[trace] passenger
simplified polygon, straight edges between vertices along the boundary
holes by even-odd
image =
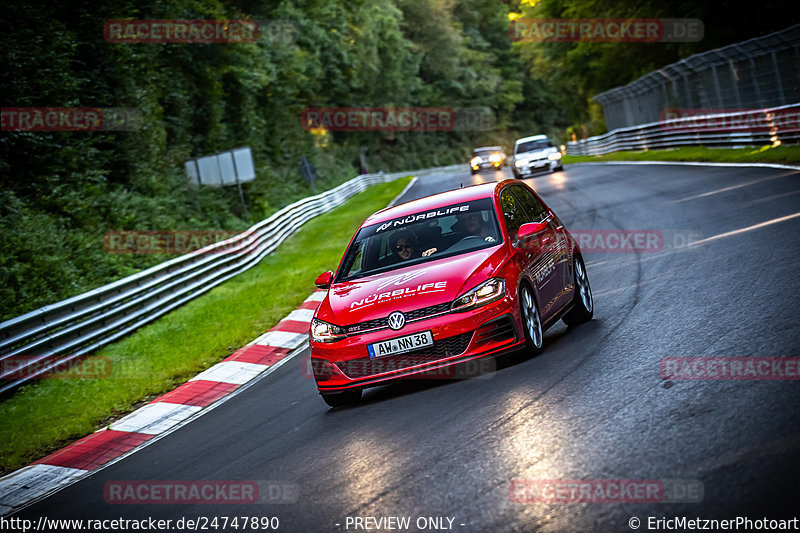
[[[410,230],[402,229],[393,233],[389,240],[391,253],[397,258],[397,262],[407,261],[420,256],[416,235]]]

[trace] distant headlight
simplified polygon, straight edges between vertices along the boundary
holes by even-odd
[[[328,343],[338,341],[343,339],[346,337],[345,330],[338,326],[313,318],[311,325],[311,330],[312,338],[315,342]]]
[[[492,278],[465,293],[453,302],[451,309],[456,312],[465,311],[482,306],[500,299],[505,295],[505,280],[502,278]]]
[[[514,165],[519,168],[520,167],[526,166],[529,164],[529,160],[527,159],[522,159],[514,162]]]
[[[482,163],[482,158],[478,156],[477,156],[473,158],[472,158],[470,162],[473,167],[480,165],[481,161]]]
[[[562,158],[562,154],[559,152],[553,152],[548,155],[548,159],[551,160],[557,160]]]
[[[500,162],[502,159],[499,153],[494,153],[490,155],[489,160],[490,162],[495,163]]]

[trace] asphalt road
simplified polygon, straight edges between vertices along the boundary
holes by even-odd
[[[583,165],[527,180],[573,231],[628,229],[658,231],[665,237],[659,252],[584,254],[595,298],[595,320],[568,331],[561,323],[546,333],[544,353],[532,359],[521,354],[499,359],[497,370],[478,379],[405,383],[368,390],[360,404],[330,411],[316,393],[313,381],[302,375],[300,356],[202,417],[131,456],[15,515],[20,517],[79,518],[185,518],[235,516],[279,517],[281,531],[357,531],[347,517],[410,517],[412,532],[419,517],[450,517],[453,531],[631,531],[630,517],[641,519],[640,530],[647,531],[647,518],[786,518],[799,515],[797,501],[800,472],[800,381],[663,380],[658,363],[668,357],[800,356],[800,217],[784,218],[800,213],[800,172],[774,169],[687,166]],[[279,481],[297,489],[296,503],[223,505],[121,505],[104,502],[105,482],[124,480],[209,480]],[[515,502],[509,487],[514,480],[605,480],[679,480],[692,491],[690,503],[604,503],[600,502]],[[426,176],[408,191],[408,199],[499,177],[489,172],[474,177],[465,172]]]

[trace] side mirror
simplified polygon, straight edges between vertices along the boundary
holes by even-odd
[[[547,220],[542,222],[530,223],[526,223],[521,225],[518,231],[518,238],[521,240],[533,237],[547,229],[548,225]]]
[[[548,223],[546,219],[544,222],[528,223],[521,225],[518,232],[518,246],[530,253],[540,253],[544,251],[552,238],[548,235],[542,235],[548,227]]]
[[[320,289],[329,289],[332,281],[333,273],[332,271],[327,271],[322,274],[315,279],[315,285]]]

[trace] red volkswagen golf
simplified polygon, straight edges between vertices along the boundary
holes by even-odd
[[[544,331],[560,319],[571,325],[590,320],[593,314],[592,294],[577,242],[537,194],[521,181],[509,180],[453,190],[385,209],[370,216],[354,235],[335,275],[331,270],[316,278],[317,287],[329,290],[311,322],[311,363],[320,394],[331,407],[358,401],[364,388],[439,370],[468,361],[527,346],[533,354],[542,349]]]

